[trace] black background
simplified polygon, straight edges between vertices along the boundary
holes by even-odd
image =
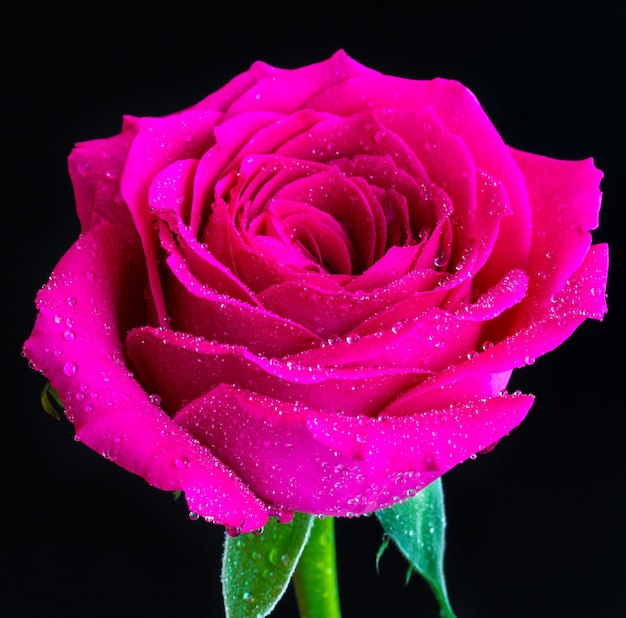
[[[448,522],[445,562],[449,595],[459,618],[615,617],[623,610],[626,507],[624,500],[624,214],[625,13],[622,4],[596,1],[584,5],[547,3],[500,9],[440,5],[407,9],[394,5],[343,9],[315,6],[234,5],[220,10],[177,2],[168,8],[133,9],[125,3],[89,4],[5,13],[2,144],[4,148],[2,196],[6,241],[4,303],[9,305],[4,348],[9,368],[2,426],[3,493],[0,588],[0,613],[4,616],[50,615],[103,617],[223,616],[220,582],[222,528],[188,520],[184,505],[73,441],[72,425],[44,414],[38,400],[45,379],[29,369],[19,351],[34,322],[34,295],[79,232],[65,160],[74,142],[119,133],[122,114],[161,116],[196,102],[259,59],[287,69],[322,60],[341,47],[359,62],[386,73],[419,79],[441,76],[458,79],[474,91],[507,143],[518,148],[558,158],[593,158],[604,172],[601,223],[593,240],[610,244],[609,312],[603,323],[588,321],[557,350],[514,374],[511,386],[538,396],[528,418],[491,453],[460,465],[444,477]],[[393,546],[383,554],[378,575],[374,564],[383,531],[373,517],[336,521],[340,592],[344,618],[380,614],[429,618],[438,616],[433,596],[418,575],[405,585],[405,562]],[[289,589],[274,611],[275,618],[297,615],[293,592]]]

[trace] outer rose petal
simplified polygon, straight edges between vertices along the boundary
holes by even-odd
[[[68,157],[68,168],[74,191],[77,212],[83,232],[97,225],[102,218],[129,229],[133,226],[132,219],[120,195],[120,180],[128,151],[136,133],[134,128],[125,126],[121,134],[111,138],[87,141],[77,144]]]
[[[141,118],[125,117],[124,130],[133,130],[135,135],[126,159],[121,182],[122,195],[132,215],[135,226],[139,233],[146,257],[150,287],[154,303],[154,309],[162,325],[168,321],[158,273],[158,248],[152,226],[153,219],[148,207],[148,192],[153,176],[176,160],[198,158],[213,141],[213,128],[222,115],[209,111],[190,111],[159,118]],[[189,134],[193,135],[193,140],[185,139]]]
[[[224,385],[184,407],[174,419],[212,449],[247,481],[255,492],[265,500],[286,509],[335,516],[369,513],[405,499],[478,451],[494,443],[522,421],[532,403],[531,396],[507,396],[469,401],[445,408],[399,418],[357,418],[324,413],[295,404],[290,404]]]
[[[178,426],[156,405],[123,364],[123,347],[118,334],[146,319],[139,312],[144,305],[142,294],[145,270],[137,239],[122,238],[114,227],[104,221],[84,236],[62,258],[50,280],[38,295],[39,312],[32,335],[25,344],[24,351],[35,367],[44,373],[63,401],[68,418],[75,424],[78,438],[88,446],[126,469],[139,475],[159,489],[185,491],[190,509],[228,527],[254,531],[267,521],[267,509],[233,473],[211,453]]]
[[[451,366],[429,378],[404,396],[393,402],[384,413],[402,415],[418,403],[429,407],[432,394],[438,401],[441,394],[447,392],[452,397],[469,397],[473,393],[495,393],[506,387],[507,380],[493,377],[507,375],[514,369],[533,363],[535,359],[553,350],[564,342],[584,320],[589,318],[602,320],[607,310],[605,294],[608,265],[608,253],[606,245],[598,245],[591,248],[579,270],[572,277],[569,284],[542,318],[519,330],[490,346],[480,353],[459,364]]]
[[[530,277],[529,297],[524,306],[525,310],[519,317],[520,325],[537,318],[553,304],[554,298],[567,284],[567,280],[583,261],[591,244],[591,236],[589,232],[597,227],[601,201],[600,182],[604,174],[596,168],[592,159],[576,161],[563,161],[510,149],[525,176],[531,201],[533,205],[533,226],[532,249],[528,269]],[[604,289],[603,285],[597,299],[602,301]]]
[[[271,110],[283,113],[290,113],[300,109],[310,107],[310,100],[334,84],[344,82],[368,69],[351,59],[344,51],[340,50],[324,61],[292,70],[287,70],[271,67],[261,62],[254,63],[250,70],[258,78],[253,83],[247,82],[247,90],[240,90],[229,105],[226,117],[254,110]]]

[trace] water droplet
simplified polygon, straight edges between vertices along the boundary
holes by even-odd
[[[90,170],[90,164],[87,162],[79,162],[77,165],[77,170],[80,175],[84,177],[88,175]]]
[[[268,557],[270,562],[276,566],[285,567],[289,560],[289,555],[277,548],[273,548],[270,552]]]
[[[189,459],[185,456],[178,456],[174,461],[174,466],[178,469],[185,469],[190,467],[190,463]]]
[[[72,376],[76,374],[78,370],[78,365],[74,362],[68,362],[63,366],[63,373],[68,376]]]
[[[374,140],[377,144],[378,143],[382,142],[385,138],[387,134],[386,131],[381,129],[376,132],[374,136]]]
[[[226,527],[226,532],[229,536],[234,537],[236,537],[240,535],[242,530],[241,526],[237,527]]]

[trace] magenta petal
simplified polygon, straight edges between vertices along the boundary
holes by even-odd
[[[366,366],[406,368],[422,372],[436,372],[466,356],[469,351],[475,349],[481,327],[480,323],[460,319],[438,309],[431,309],[425,312],[419,305],[420,298],[406,299],[385,313],[385,326],[379,325],[375,330],[366,321],[367,332],[357,329],[351,334],[323,346],[301,352],[290,357],[296,363],[313,366],[362,367]],[[406,315],[417,315],[409,321]],[[376,315],[372,320],[378,320]]]
[[[227,117],[253,110],[270,110],[288,113],[307,107],[307,102],[319,92],[323,92],[332,84],[345,82],[354,76],[371,71],[347,55],[343,50],[338,50],[327,60],[294,69],[279,69],[260,62],[255,62],[248,73],[252,72],[257,79],[246,83],[247,88],[242,92],[237,83],[232,89],[236,94],[229,106]]]
[[[231,272],[236,273],[243,285],[255,294],[276,283],[294,278],[294,271],[291,265],[282,263],[260,254],[256,248],[243,240],[241,235],[236,228],[225,204],[217,204],[212,212],[205,231],[205,235],[201,239],[213,257],[220,262]],[[336,288],[340,285],[329,279],[325,273],[321,275],[315,272],[303,270],[298,270],[298,278],[305,280],[312,280],[317,285],[328,287]]]
[[[416,272],[414,269],[417,258],[422,248],[419,244],[410,246],[391,246],[383,256],[362,274],[354,278],[344,288],[354,292],[372,292],[388,286],[387,291],[392,292],[403,286],[404,276],[417,277],[421,282],[420,289],[413,289],[410,293],[431,289],[443,276],[442,274],[430,269]]]
[[[176,235],[177,242],[175,241],[170,230],[161,225],[160,232],[161,245],[170,257],[167,261],[177,269],[180,264],[180,276],[190,286],[200,286],[207,292],[214,296],[227,297],[236,301],[240,301],[254,306],[258,306],[253,293],[227,268],[220,262],[202,245],[192,237],[187,226],[182,226],[182,231]]]
[[[145,270],[138,246],[117,235],[116,229],[104,221],[98,227],[85,234],[62,258],[47,285],[40,291],[37,301],[39,313],[31,336],[24,345],[25,354],[36,368],[44,372],[63,401],[67,416],[75,425],[78,438],[92,449],[163,490],[179,490],[185,492],[192,510],[226,526],[248,530],[259,528],[267,519],[267,509],[215,456],[194,441],[192,436],[176,425],[150,398],[123,363],[123,347],[118,335],[132,324],[118,321],[118,315],[124,315],[126,320],[145,320],[136,309],[144,306],[142,295]],[[125,263],[124,270],[116,266]]]
[[[276,504],[284,508],[325,515],[348,516],[372,512],[409,497],[456,465],[500,439],[520,423],[533,402],[531,396],[501,397],[471,401],[455,406],[400,418],[352,418],[334,414],[325,414],[310,408],[287,403],[223,385],[208,395],[190,403],[175,419],[211,448],[267,502]]]
[[[409,297],[414,301],[413,310],[417,309],[418,297],[422,300],[420,305],[423,309],[435,306],[445,298],[448,292],[444,289],[431,289],[442,278],[442,274],[432,270],[410,272],[391,285],[371,293],[359,292],[350,292],[343,288],[332,290],[323,289],[303,281],[288,281],[271,286],[258,295],[258,299],[267,310],[300,324],[323,339],[347,334],[364,322]],[[389,253],[404,253],[414,257],[413,246]],[[365,277],[365,285],[376,280],[376,273],[372,273],[371,277],[363,275],[352,281]],[[393,259],[385,260],[384,257],[381,261],[389,267],[395,263]]]
[[[282,117],[272,112],[243,114],[233,120],[221,122],[214,130],[216,147],[208,149],[202,156],[198,168],[190,222],[193,234],[200,236],[201,225],[210,214],[209,207],[215,200],[214,191],[218,180],[240,163],[243,155],[242,150],[251,143],[258,134],[264,127],[273,125]]]
[[[553,350],[567,340],[583,321],[590,318],[602,320],[607,310],[605,293],[608,264],[608,251],[605,244],[591,247],[581,267],[571,279],[568,285],[555,300],[549,311],[539,320],[535,321],[525,328],[521,328],[496,343],[485,342],[485,349],[462,363],[452,366],[433,376],[414,389],[413,395],[419,399],[424,392],[440,390],[469,393],[483,388],[484,384],[491,384],[495,388],[504,388],[507,384],[498,377],[509,373],[514,369],[533,363],[539,357]],[[490,389],[492,393],[498,392]]]
[[[168,270],[163,274],[171,326],[177,330],[189,333],[207,340],[213,340],[233,345],[242,345],[259,354],[278,356],[292,353],[315,346],[319,343],[319,338],[300,325],[263,309],[217,293],[198,282],[178,254],[171,254],[167,259]]]
[[[77,212],[83,232],[95,227],[102,218],[122,227],[130,228],[133,224],[130,214],[120,195],[120,181],[127,154],[136,133],[134,126],[125,123],[122,133],[114,137],[87,141],[76,144],[68,159],[68,168],[74,190]]]
[[[454,312],[457,316],[476,321],[487,322],[500,315],[506,310],[516,305],[525,297],[527,290],[528,276],[520,271],[513,270],[504,277],[495,285],[484,293],[474,302],[470,304],[464,304]]]
[[[185,227],[184,223],[188,223],[195,176],[198,164],[198,159],[182,159],[171,163],[156,174],[148,190],[148,203],[153,214],[166,221],[173,232],[183,231]]]
[[[589,232],[597,227],[601,200],[600,182],[603,175],[595,166],[592,159],[577,161],[565,161],[552,159],[511,149],[512,153],[526,177],[530,198],[533,205],[533,227],[532,250],[528,271],[531,275],[528,301],[525,305],[524,319],[529,320],[535,319],[552,304],[553,298],[565,285],[567,280],[582,262],[591,244],[591,236]]]
[[[302,366],[293,362],[290,358],[268,358],[256,355],[242,346],[231,346],[205,341],[187,334],[159,328],[145,328],[132,330],[127,337],[127,352],[144,388],[160,397],[162,407],[172,415],[188,402],[201,396],[222,384],[235,384],[244,389],[266,396],[310,406],[329,412],[373,416],[416,380],[420,374],[412,371],[398,369],[369,367],[349,369]]]
[[[333,115],[311,127],[308,132],[301,132],[280,146],[277,152],[287,157],[309,161],[329,162],[345,158],[354,160],[365,154],[379,158],[390,157],[397,168],[403,170],[412,177],[424,181],[429,180],[422,163],[416,154],[404,140],[402,136],[387,128],[375,112],[366,110],[345,118]]]

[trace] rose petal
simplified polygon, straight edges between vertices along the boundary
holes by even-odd
[[[236,228],[225,203],[220,203],[215,205],[207,226],[207,232],[203,238],[208,251],[231,272],[235,273],[245,286],[254,293],[258,293],[270,286],[280,282],[293,279],[294,273],[291,264],[284,264],[260,253],[256,248],[244,240]],[[298,278],[311,281],[313,285],[336,288],[340,287],[340,282],[330,279],[326,273],[318,273],[312,270],[298,270]]]
[[[455,393],[482,392],[480,383],[492,384],[493,376],[508,374],[512,369],[531,364],[539,357],[553,350],[567,340],[581,323],[588,318],[602,320],[607,310],[605,291],[608,266],[608,251],[606,245],[596,245],[591,247],[581,266],[544,316],[526,327],[518,330],[500,340],[493,339],[494,344],[483,339],[484,352],[469,356],[468,360],[446,368],[440,373],[429,378],[415,388],[412,396],[422,399],[424,392],[450,389]],[[500,383],[498,379],[493,384]]]
[[[145,269],[137,241],[131,242],[105,220],[85,235],[62,257],[48,284],[38,293],[38,316],[31,336],[24,345],[24,351],[35,367],[45,373],[63,402],[67,416],[75,425],[78,437],[84,444],[160,489],[185,491],[191,510],[226,526],[248,530],[256,529],[267,521],[267,509],[219,460],[178,426],[153,402],[124,365],[122,344],[118,335],[136,322],[142,323],[147,318],[141,314]]]
[[[427,271],[412,271],[392,284],[372,293],[350,292],[343,288],[335,290],[326,290],[302,281],[288,281],[269,287],[258,295],[258,299],[267,310],[300,324],[323,339],[347,334],[368,319],[410,296],[425,293],[422,304],[425,308],[439,305],[449,293],[444,289],[429,291],[442,278],[442,274],[431,270]],[[394,255],[404,253],[413,260],[416,247],[409,247],[390,252],[389,257],[377,263],[392,271],[395,264],[407,258],[394,259]]]
[[[161,241],[161,245],[168,255],[175,255],[175,262],[183,265],[188,269],[193,282],[191,285],[200,285],[204,289],[221,296],[227,296],[233,299],[255,306],[260,306],[252,291],[246,288],[242,282],[199,243],[192,237],[188,227],[183,227],[182,231],[176,234],[177,241],[175,243],[170,230],[161,225],[159,237]]]
[[[592,159],[577,161],[562,161],[510,149],[515,159],[526,176],[530,199],[533,206],[533,232],[531,257],[528,268],[530,275],[529,298],[519,319],[525,324],[543,313],[552,303],[552,297],[564,287],[567,280],[582,262],[591,244],[591,236],[589,232],[597,227],[601,200],[600,182],[604,174],[596,168]]]
[[[216,142],[216,148],[208,149],[198,165],[196,184],[191,217],[192,233],[202,240],[207,241],[203,236],[205,222],[211,215],[211,208],[216,199],[214,192],[219,180],[230,172],[236,171],[246,156],[255,152],[269,153],[286,138],[284,134],[291,135],[290,131],[299,131],[306,130],[307,125],[315,121],[315,114],[310,112],[297,115],[287,127],[282,123],[283,117],[273,112],[252,112],[239,115],[234,119],[222,121],[214,131]],[[271,131],[272,140],[263,139],[268,130]]]
[[[416,154],[405,142],[402,136],[395,133],[385,126],[378,114],[368,110],[343,118],[338,115],[326,116],[310,127],[308,131],[295,134],[292,138],[276,149],[277,153],[290,158],[316,162],[328,162],[339,159],[355,159],[360,155],[380,157],[390,156],[397,167],[412,177],[428,183],[429,178],[423,165]],[[332,110],[323,110],[329,113]]]
[[[385,313],[385,320],[379,321],[377,315],[374,324],[366,322],[365,327],[359,326],[353,333],[330,345],[305,350],[289,357],[294,362],[302,365],[347,367],[351,366],[400,367],[436,372],[466,356],[468,352],[475,349],[482,324],[458,318],[437,309],[424,310],[419,304],[421,299],[413,297],[399,303]],[[416,316],[408,319],[407,315]]]
[[[141,118],[125,117],[125,129],[134,131],[135,135],[127,156],[121,181],[121,191],[142,241],[147,262],[151,293],[156,313],[163,326],[167,319],[162,291],[160,286],[158,270],[158,248],[152,226],[153,217],[148,209],[148,193],[150,184],[154,175],[174,161],[181,159],[199,158],[204,150],[211,145],[213,138],[213,128],[220,118],[221,114],[209,110],[193,112],[183,112],[160,118]],[[193,139],[189,140],[184,137],[193,133]]]
[[[81,230],[85,232],[95,226],[104,218],[127,229],[133,225],[130,214],[120,195],[120,180],[126,156],[136,132],[133,127],[125,124],[121,133],[114,137],[87,141],[76,144],[68,158],[68,168],[74,191],[77,212],[81,225]]]
[[[319,338],[298,324],[280,317],[270,312],[218,293],[203,285],[194,277],[178,253],[173,253],[165,260],[168,268],[163,270],[162,277],[168,313],[168,323],[172,328],[204,338],[234,345],[245,345],[251,350],[262,354],[280,356],[302,350],[318,344]]]
[[[220,386],[209,394],[192,402],[176,416],[176,421],[217,452],[266,501],[288,509],[334,516],[347,516],[369,513],[407,498],[471,455],[495,442],[519,424],[532,404],[531,396],[500,397],[470,401],[449,408],[398,418],[375,419],[346,417],[279,401],[228,386]]]
[[[227,117],[252,110],[270,110],[288,113],[311,106],[306,102],[320,92],[324,92],[330,85],[344,82],[363,71],[364,67],[349,57],[343,50],[338,50],[328,60],[292,69],[279,69],[260,62],[255,62],[250,69],[254,74],[255,79],[252,83],[246,82],[246,89],[234,88],[236,94],[229,106]]]
[[[291,265],[302,264],[304,268],[309,268],[319,272],[329,272],[350,275],[353,270],[352,262],[356,260],[357,253],[351,240],[342,226],[332,215],[307,204],[279,199],[272,201],[263,215],[255,220],[257,228],[253,237],[248,236],[251,245],[257,247],[261,254],[271,253],[270,258],[280,263],[287,263]],[[276,236],[282,240],[270,243]],[[265,234],[259,234],[262,230]]]
[[[175,161],[156,173],[148,190],[148,202],[151,212],[167,223],[172,232],[181,233],[189,226],[184,223],[189,220],[189,215],[193,193],[193,187],[198,163],[198,159],[184,159]]]
[[[352,279],[349,283],[345,285],[343,289],[355,292],[372,292],[386,288],[395,295],[398,288],[403,288],[408,280],[414,280],[407,287],[407,293],[421,292],[432,288],[445,276],[436,270],[415,270],[416,260],[423,248],[419,245],[412,245],[403,247],[391,246],[384,256],[375,263],[361,275]],[[417,283],[417,288],[411,287]]]
[[[318,408],[330,412],[340,412],[350,415],[374,415],[421,376],[418,372],[394,368],[337,368],[299,366],[289,358],[271,358],[255,355],[243,346],[232,346],[210,342],[177,331],[144,327],[132,330],[126,340],[127,352],[143,385],[149,392],[158,393],[164,409],[173,414],[189,401],[208,392],[222,383],[234,385],[263,395]]]
[[[464,303],[454,311],[455,315],[475,321],[487,322],[501,315],[505,310],[515,306],[523,300],[527,293],[528,275],[520,271],[513,270],[504,277],[495,285],[484,293],[472,303]]]

